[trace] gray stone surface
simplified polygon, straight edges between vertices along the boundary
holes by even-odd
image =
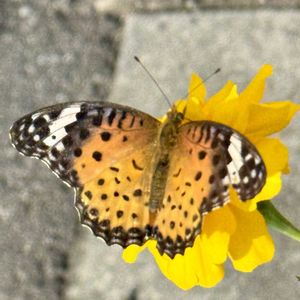
[[[114,86],[110,97],[111,101],[134,106],[157,116],[164,114],[167,108],[162,96],[141,68],[132,58],[137,54],[153,74],[171,99],[177,99],[185,95],[190,75],[194,71],[205,77],[218,67],[222,67],[222,72],[207,82],[208,89],[210,94],[220,87],[229,79],[235,81],[242,90],[263,63],[272,63],[276,74],[269,80],[265,100],[292,98],[299,103],[300,95],[299,87],[300,71],[299,49],[300,45],[300,13],[296,11],[220,11],[202,12],[190,14],[174,13],[155,15],[133,15],[127,18]],[[226,277],[215,289],[204,289],[197,287],[187,292],[181,291],[161,275],[149,254],[143,253],[135,265],[127,265],[120,260],[121,249],[117,247],[107,247],[103,242],[96,240],[86,228],[81,228],[81,237],[72,248],[68,280],[69,286],[66,292],[66,299],[185,299],[300,299],[299,281],[295,277],[300,274],[300,244],[272,231],[276,246],[276,255],[272,263],[260,267],[252,273],[240,273],[233,271],[230,263],[226,263]],[[293,173],[285,178],[282,192],[274,202],[287,217],[300,227],[299,218],[300,212],[299,199],[300,191],[299,180],[300,172],[299,161],[300,145],[299,137],[300,115],[281,135],[290,149],[290,161]]]
[[[111,15],[97,16],[91,6],[81,1],[9,1],[0,1],[0,101],[1,105],[0,118],[1,129],[0,168],[0,188],[1,192],[0,209],[0,300],[13,299],[58,299],[62,297],[65,284],[65,271],[68,267],[68,258],[78,227],[78,217],[73,205],[73,191],[60,182],[47,168],[38,161],[22,157],[9,145],[8,134],[9,128],[15,120],[23,115],[41,107],[63,101],[95,98],[104,99],[109,91],[116,53],[117,46],[116,42],[121,24],[120,18]]]
[[[120,13],[137,12],[183,11],[194,11],[200,9],[229,8],[239,9],[252,8],[264,8],[268,7],[279,8],[299,8],[300,0],[227,0],[125,0],[93,0],[94,6],[98,12],[104,12],[111,11]]]
[[[0,100],[1,106],[0,189],[1,193],[0,210],[0,299],[135,299],[224,299],[254,299],[295,299],[299,298],[299,283],[294,276],[300,275],[299,244],[274,233],[277,250],[275,261],[250,274],[242,274],[232,271],[230,264],[226,265],[226,279],[213,290],[196,288],[186,293],[179,290],[161,275],[149,254],[143,253],[135,265],[127,265],[120,259],[121,249],[117,247],[108,247],[79,224],[77,214],[72,204],[73,192],[65,186],[40,162],[22,157],[9,145],[8,132],[11,123],[24,114],[43,106],[68,100],[91,99],[105,99],[109,92],[120,35],[121,20],[113,15],[97,16],[91,8],[92,0],[39,0],[11,0],[0,2]],[[144,15],[130,16],[127,20],[114,88],[111,97],[112,101],[134,106],[156,115],[162,115],[168,107],[162,97],[142,70],[131,57],[138,54],[173,100],[185,94],[190,74],[193,70],[205,76],[218,67],[222,66],[222,73],[210,80],[207,84],[211,93],[229,78],[244,86],[262,63],[272,62],[276,72],[270,82],[266,99],[300,98],[298,86],[300,74],[299,61],[300,17],[298,12],[287,11],[283,12],[275,11],[264,12],[212,11],[207,13]],[[300,174],[298,160],[300,149],[298,137],[300,122],[296,119],[282,135],[284,140],[290,147],[293,172],[285,181],[283,192],[275,204],[300,227],[298,202],[300,192],[298,183]],[[222,1],[210,1],[216,6],[223,6]],[[115,12],[123,11],[121,6]],[[64,297],[66,283],[68,287]]]

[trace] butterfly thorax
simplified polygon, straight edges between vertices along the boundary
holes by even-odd
[[[159,135],[159,141],[157,150],[154,156],[154,163],[155,165],[151,185],[150,202],[149,204],[150,208],[150,212],[154,213],[160,208],[163,200],[169,171],[169,162],[171,153],[177,142],[178,128],[182,121],[183,115],[172,109],[168,114],[168,119],[162,125]]]

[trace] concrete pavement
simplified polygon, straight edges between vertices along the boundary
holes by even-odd
[[[182,292],[160,274],[151,256],[146,253],[142,254],[135,265],[127,265],[120,258],[121,250],[117,247],[108,247],[80,225],[73,204],[73,192],[65,186],[38,161],[22,157],[10,146],[7,136],[9,128],[13,121],[24,114],[46,105],[69,100],[94,99],[106,99],[138,108],[157,116],[164,114],[167,108],[160,93],[132,57],[137,54],[152,72],[171,99],[177,99],[185,94],[191,72],[196,72],[205,77],[220,66],[223,71],[207,83],[209,93],[213,92],[230,78],[241,88],[245,86],[263,63],[273,63],[274,74],[269,81],[265,99],[292,99],[299,102],[300,62],[299,58],[300,38],[300,12],[296,10],[251,10],[247,11],[225,10],[186,12],[159,11],[151,14],[139,13],[119,16],[115,14],[96,14],[91,5],[84,1],[72,2],[63,1],[39,2],[12,1],[1,6],[0,15],[0,61],[1,112],[0,116],[2,144],[0,162],[1,171],[0,180],[1,195],[0,208],[0,299],[171,299],[241,299],[273,299],[296,299],[300,296],[299,283],[294,276],[300,275],[300,259],[299,244],[275,233],[276,255],[274,261],[249,274],[238,273],[232,270],[230,263],[226,264],[226,276],[222,283],[212,290],[195,288],[187,292]],[[299,219],[300,211],[298,203],[300,189],[298,184],[300,171],[297,163],[300,151],[299,132],[299,117],[281,135],[290,150],[290,160],[293,172],[284,181],[283,191],[275,202],[282,212],[300,227]]]

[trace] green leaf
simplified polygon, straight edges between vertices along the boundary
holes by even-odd
[[[270,227],[287,236],[291,238],[300,242],[300,230],[298,229],[283,216],[280,213],[269,200],[265,201],[262,201],[257,203],[257,207],[260,212],[264,217],[266,221],[266,222]]]

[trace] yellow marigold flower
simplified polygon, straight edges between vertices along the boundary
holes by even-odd
[[[165,254],[161,256],[156,248],[156,242],[151,240],[141,247],[133,245],[124,250],[123,257],[126,262],[134,262],[138,254],[146,248],[152,253],[159,267],[164,275],[182,289],[186,290],[198,285],[205,287],[213,287],[224,278],[224,263],[229,257],[235,269],[244,272],[251,272],[258,266],[272,260],[274,253],[274,244],[267,228],[265,219],[257,209],[257,203],[264,200],[271,199],[279,193],[281,188],[281,173],[288,173],[288,151],[278,138],[268,136],[285,128],[296,112],[300,110],[300,106],[289,101],[280,101],[265,103],[260,103],[264,91],[266,78],[271,75],[273,68],[269,65],[264,65],[245,90],[238,94],[236,85],[230,81],[218,92],[207,100],[205,86],[197,75],[193,75],[190,82],[188,99],[176,101],[177,110],[182,111],[186,107],[186,113],[185,117],[189,120],[212,120],[232,127],[247,137],[256,147],[264,160],[267,170],[267,178],[265,186],[259,194],[251,200],[244,202],[240,201],[235,192],[231,190],[229,204],[205,215],[201,234],[195,240],[193,247],[187,248],[184,255],[176,255],[173,260]]]

